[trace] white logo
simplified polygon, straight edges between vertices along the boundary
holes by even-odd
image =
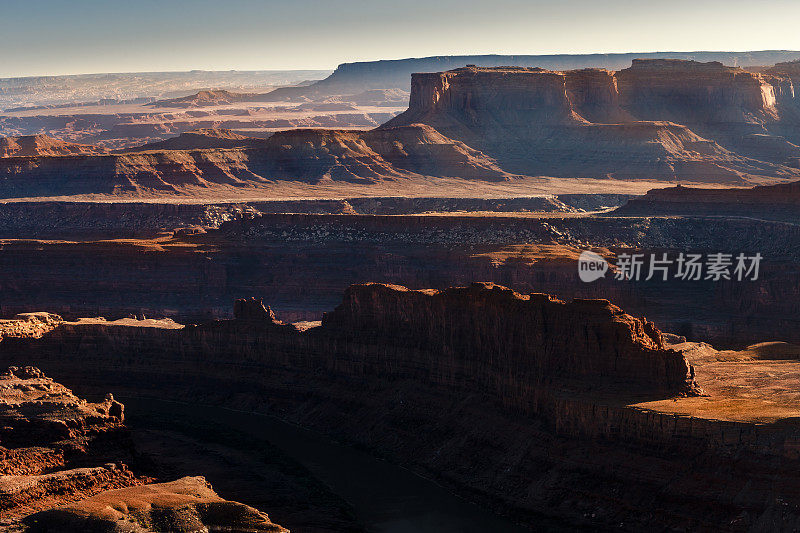
[[[602,256],[590,251],[583,251],[580,255],[578,261],[578,273],[581,281],[589,283],[604,277],[609,267],[608,263]]]

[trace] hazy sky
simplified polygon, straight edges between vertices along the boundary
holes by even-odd
[[[493,0],[489,1],[453,0],[260,0],[0,0],[0,77],[49,74],[206,69],[210,70],[331,69],[341,62],[451,54],[515,54],[717,50],[800,49],[800,0],[549,0]]]

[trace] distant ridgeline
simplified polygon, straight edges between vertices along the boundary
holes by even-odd
[[[701,62],[718,61],[726,65],[744,67],[773,65],[780,62],[800,60],[800,51],[765,51],[719,52],[693,51],[689,52],[659,52],[637,53],[530,55],[481,55],[443,56],[346,63],[340,65],[329,77],[316,83],[312,87],[322,90],[352,86],[362,89],[377,88],[399,88],[410,90],[410,74],[420,72],[436,72],[471,65],[482,67],[506,66],[537,67],[553,70],[564,70],[590,68],[603,68],[611,70],[618,70],[630,67],[633,59],[673,59],[692,60]]]

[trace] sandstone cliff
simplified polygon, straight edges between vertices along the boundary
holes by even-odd
[[[740,183],[749,177],[789,177],[797,173],[787,167],[742,156],[710,139],[700,136],[684,124],[691,118],[693,124],[741,123],[750,128],[723,135],[726,145],[731,137],[758,130],[762,122],[778,122],[773,88],[758,75],[727,67],[682,61],[637,61],[632,68],[615,73],[603,70],[590,70],[559,72],[511,67],[489,68],[467,67],[446,72],[413,75],[409,110],[391,120],[381,128],[417,123],[426,123],[448,137],[462,141],[498,161],[500,167],[516,174],[570,176],[612,176],[626,179],[647,177]],[[708,84],[719,88],[703,99]]]
[[[629,390],[683,394],[694,392],[693,373],[680,353],[666,350],[659,332],[652,323],[631,317],[605,300],[577,300],[567,304],[546,294],[519,295],[506,288],[490,284],[474,284],[468,288],[439,291],[410,291],[403,287],[370,284],[352,286],[345,293],[343,303],[334,311],[323,316],[322,327],[331,335],[345,338],[354,343],[392,342],[413,351],[425,350],[436,360],[430,364],[440,367],[436,374],[456,380],[462,375],[482,387],[506,389],[499,395],[510,394],[511,389],[522,391],[543,382],[582,380],[587,387],[619,386]],[[468,369],[485,367],[485,372],[476,373]]]
[[[774,88],[759,75],[737,68],[725,66],[720,62],[702,63],[691,61],[661,60],[634,60],[631,67],[616,73],[619,95],[623,104],[633,115],[646,120],[668,120],[683,124],[743,123],[756,120],[775,119],[777,114]]]

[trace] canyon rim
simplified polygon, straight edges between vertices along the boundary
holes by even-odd
[[[4,6],[0,76],[0,532],[466,533],[543,531],[788,532],[800,529],[800,43],[794,28],[800,9],[795,3],[771,0],[764,5],[674,2],[654,7],[621,2],[442,2],[257,2],[65,3],[45,1]]]

